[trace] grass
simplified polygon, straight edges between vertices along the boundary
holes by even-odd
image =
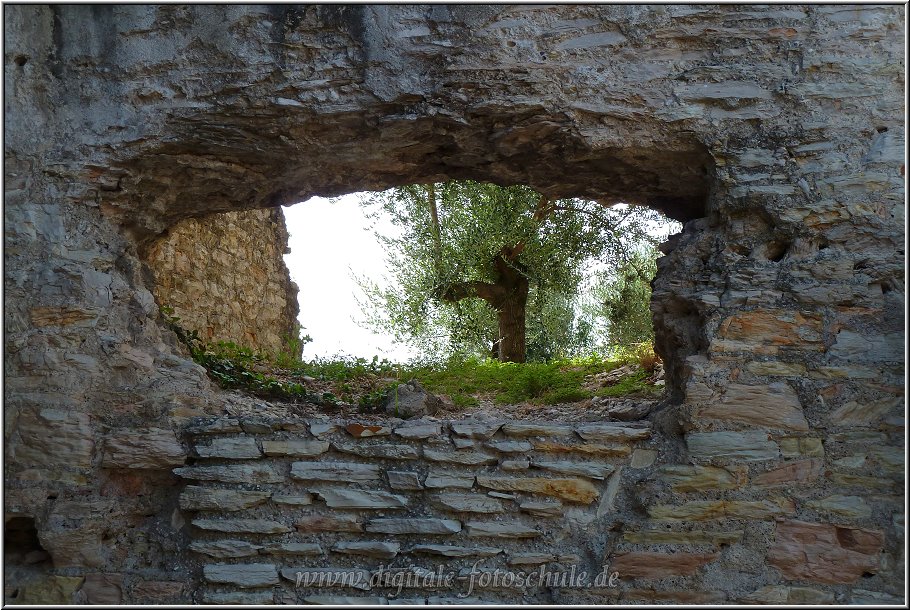
[[[610,358],[596,356],[558,360],[547,363],[505,363],[489,359],[470,359],[439,364],[403,365],[375,357],[371,360],[360,358],[315,359],[307,362],[291,356],[289,349],[271,356],[230,342],[203,343],[196,334],[180,327],[179,320],[163,307],[162,312],[169,325],[188,348],[194,360],[206,368],[210,376],[224,388],[241,390],[262,398],[292,402],[313,402],[326,405],[357,404],[364,410],[375,410],[381,405],[387,391],[401,382],[416,379],[430,392],[447,396],[458,409],[477,406],[479,398],[489,399],[499,404],[528,403],[542,405],[577,402],[597,396],[617,397],[621,396],[658,397],[663,389],[646,382],[658,360],[650,345],[633,346],[619,351]],[[594,376],[631,363],[636,370],[612,385],[598,387],[591,381]]]

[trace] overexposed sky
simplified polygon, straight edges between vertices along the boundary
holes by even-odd
[[[391,338],[375,334],[357,325],[355,321],[363,318],[354,296],[364,297],[351,275],[366,276],[385,286],[386,255],[359,203],[360,195],[355,193],[343,196],[333,202],[320,196],[307,201],[283,208],[289,233],[290,254],[284,256],[292,278],[300,288],[298,299],[300,307],[299,322],[314,340],[304,346],[303,355],[305,359],[343,354],[371,359],[374,355],[394,361],[406,361],[413,354],[408,347],[394,342]],[[395,234],[396,230],[390,222],[379,222],[376,227],[384,234]]]
[[[352,275],[365,276],[383,286],[388,285],[386,274],[386,254],[383,246],[375,236],[376,229],[385,235],[398,235],[398,230],[387,220],[368,220],[359,202],[365,194],[353,193],[332,201],[318,197],[283,208],[289,233],[290,254],[284,256],[292,278],[300,288],[298,298],[300,309],[299,321],[313,341],[304,346],[303,356],[306,361],[316,357],[330,358],[341,354],[371,359],[374,355],[403,363],[416,354],[408,346],[397,343],[390,337],[375,334],[355,323],[363,318],[355,298],[365,298]],[[653,226],[652,235],[664,238],[668,235],[669,225]],[[595,265],[591,271],[601,266]]]

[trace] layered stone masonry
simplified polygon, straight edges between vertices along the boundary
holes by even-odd
[[[210,603],[345,603],[523,602],[832,603],[855,599],[893,599],[886,593],[859,588],[860,579],[889,570],[884,530],[854,525],[872,522],[873,509],[891,514],[899,505],[899,446],[873,452],[892,466],[880,483],[888,487],[875,497],[823,492],[831,485],[820,478],[826,463],[822,439],[807,435],[719,432],[688,436],[693,463],[673,464],[673,450],[645,422],[568,425],[534,422],[399,420],[379,424],[329,419],[256,421],[222,418],[197,422],[187,430],[196,460],[173,471],[187,483],[178,500],[190,526],[195,600]],[[515,586],[521,576],[544,569],[556,580],[584,571],[592,583],[596,574],[617,575],[592,586]],[[766,561],[784,577],[762,574],[754,563]],[[729,571],[744,560],[739,582],[725,582]],[[844,435],[834,435],[824,440],[837,452]],[[413,584],[395,591],[408,573]]]
[[[145,258],[155,276],[153,292],[158,305],[171,307],[185,329],[197,331],[204,341],[230,341],[245,346],[273,353],[288,349],[288,338],[297,339],[298,288],[291,280],[282,255],[288,252],[288,235],[282,210],[274,208],[223,213],[180,221],[150,247]]]

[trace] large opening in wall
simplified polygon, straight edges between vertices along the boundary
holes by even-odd
[[[213,304],[230,325],[244,317],[231,336],[220,338],[213,325],[194,324],[166,298],[158,298],[166,319],[193,347],[194,355],[225,388],[242,388],[260,396],[364,411],[380,411],[393,386],[415,378],[435,388],[450,408],[500,407],[497,402],[530,401],[538,414],[547,403],[591,403],[660,381],[654,369],[661,356],[670,394],[680,397],[687,357],[702,350],[703,305],[692,296],[698,265],[658,264],[657,278],[650,283],[649,259],[626,278],[629,286],[613,286],[615,310],[631,305],[652,282],[655,297],[651,299],[655,353],[635,354],[636,368],[614,363],[592,370],[583,359],[585,351],[607,353],[596,341],[574,351],[553,338],[580,330],[578,323],[609,275],[585,273],[599,261],[619,277],[616,252],[587,252],[593,234],[580,221],[559,217],[558,227],[576,222],[575,243],[565,251],[581,254],[568,269],[577,277],[578,294],[541,299],[529,289],[524,299],[524,353],[516,359],[512,345],[503,358],[502,310],[478,292],[478,286],[515,271],[530,248],[518,238],[485,252],[487,262],[502,269],[482,275],[454,277],[448,286],[425,284],[426,274],[442,277],[460,260],[438,243],[427,206],[418,222],[429,228],[425,243],[408,236],[402,244],[432,255],[410,267],[402,263],[386,276],[401,288],[408,277],[433,297],[414,300],[399,294],[397,314],[423,317],[423,330],[432,329],[443,315],[432,300],[457,304],[459,325],[446,333],[425,333],[421,350],[400,339],[382,349],[375,343],[363,351],[338,341],[332,329],[359,331],[357,323],[377,312],[364,309],[329,324],[304,320],[297,329],[297,301],[283,297],[293,287],[288,277],[260,265],[257,272],[243,272],[253,259],[280,260],[288,236],[280,206],[292,216],[323,204],[344,212],[348,220],[303,219],[310,241],[325,244],[302,257],[304,269],[334,269],[321,279],[300,279],[302,308],[318,303],[337,312],[341,309],[335,287],[351,273],[341,262],[371,236],[361,229],[356,237],[340,236],[337,224],[363,225],[364,210],[356,199],[328,204],[308,201],[313,195],[327,198],[430,187],[440,191],[448,184],[493,185],[532,192],[525,219],[557,201],[580,206],[582,220],[602,211],[648,210],[681,224],[656,229],[666,235],[685,225],[681,236],[660,247],[663,254],[675,249],[703,262],[707,255],[692,248],[692,234],[705,229],[714,160],[692,132],[670,130],[661,122],[601,118],[591,133],[600,134],[596,149],[579,131],[581,123],[556,115],[540,116],[540,109],[506,109],[455,123],[435,118],[414,120],[395,115],[346,114],[329,128],[321,121],[294,121],[281,140],[319,141],[323,153],[312,157],[303,146],[271,151],[266,147],[251,158],[246,150],[211,152],[242,170],[244,178],[207,169],[178,172],[168,184],[166,204],[151,200],[143,209],[167,209],[157,217],[134,216],[130,222],[167,234],[143,250],[169,253],[170,267],[154,276],[176,283],[182,268],[192,268],[195,279],[181,291],[188,304]],[[420,361],[463,362],[488,358],[491,370],[457,370],[448,375],[403,365],[414,356]],[[464,212],[467,227],[505,231],[501,210],[516,202],[506,199],[486,215]],[[396,294],[358,290],[362,304],[395,301]],[[380,266],[393,248],[385,244],[361,256]],[[263,323],[266,318],[281,322],[279,332],[251,331],[247,323]],[[190,249],[163,245],[183,231]],[[150,174],[171,155],[148,156]],[[466,331],[465,321],[484,322],[487,333]],[[512,273],[511,289],[526,281],[521,273]],[[185,137],[205,150],[207,140],[195,140],[191,130]],[[531,359],[520,371],[507,361]],[[218,265],[196,264],[203,254]],[[200,287],[204,284],[219,294],[213,299]],[[574,359],[554,372],[554,361]],[[437,210],[443,226],[446,213],[441,204]],[[549,340],[533,345],[533,340],[549,333]],[[584,386],[586,377],[596,377],[596,385]],[[625,307],[630,318],[642,308]],[[479,231],[464,231],[467,241]],[[685,269],[686,277],[668,277]],[[478,252],[490,246],[478,241]],[[560,215],[541,214],[548,221]],[[481,376],[485,384],[470,383]]]

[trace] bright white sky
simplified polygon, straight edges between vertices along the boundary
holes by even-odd
[[[289,233],[290,254],[283,256],[293,279],[299,287],[300,323],[313,340],[304,346],[303,357],[308,360],[317,357],[331,357],[343,354],[371,359],[374,355],[403,363],[416,354],[408,346],[396,343],[391,337],[376,334],[356,324],[363,318],[354,295],[363,297],[352,275],[368,277],[382,286],[388,285],[386,273],[386,255],[382,245],[375,236],[376,229],[385,235],[395,235],[399,231],[388,221],[378,220],[375,227],[371,229],[372,220],[367,219],[359,203],[362,194],[353,193],[334,201],[319,197],[283,208]],[[652,234],[667,237],[668,225],[655,226]]]

